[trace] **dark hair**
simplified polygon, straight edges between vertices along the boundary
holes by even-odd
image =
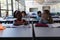
[[[38,16],[42,17],[41,16],[41,11],[39,11],[37,12]]]
[[[40,14],[41,12],[42,11],[38,11],[37,14]]]
[[[26,15],[27,15],[25,11],[20,12],[23,13]]]
[[[50,16],[50,11],[48,10],[43,10],[43,12],[49,14]]]
[[[17,10],[16,11],[15,10],[13,14],[14,18],[16,18],[16,14]]]
[[[18,11],[17,12],[16,14],[20,14],[22,12]]]
[[[16,15],[17,19],[20,20],[22,19],[22,15],[20,11],[18,11]]]

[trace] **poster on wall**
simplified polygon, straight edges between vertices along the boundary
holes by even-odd
[[[50,10],[50,6],[44,6],[43,5],[42,10]]]
[[[32,12],[37,12],[38,10],[38,8],[30,8],[29,11]]]

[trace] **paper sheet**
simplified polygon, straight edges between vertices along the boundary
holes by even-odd
[[[6,27],[12,27],[10,28],[17,27],[26,28],[30,28],[31,26],[31,24],[27,25],[25,25],[15,26],[12,24],[1,24]]]
[[[55,23],[51,24],[48,24],[50,28],[51,27],[60,27],[60,23]]]

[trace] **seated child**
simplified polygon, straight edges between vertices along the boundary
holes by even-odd
[[[23,20],[22,18],[22,14],[19,12],[17,12],[17,20],[15,20],[14,25],[18,26],[21,25],[27,25],[28,24],[27,21]]]
[[[38,22],[41,18],[41,11],[38,11],[37,14],[38,15],[37,18]]]
[[[48,10],[44,10],[43,15],[42,13],[41,21],[40,22],[45,24],[49,23],[49,24],[53,23],[53,21]]]
[[[23,18],[27,18],[27,15],[25,11],[22,11],[21,13]]]

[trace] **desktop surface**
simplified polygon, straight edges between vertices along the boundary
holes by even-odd
[[[23,28],[7,28],[4,30],[0,30],[0,37],[32,37],[32,28],[25,28],[21,27]]]
[[[35,33],[35,37],[60,37],[60,28],[55,28],[43,27],[35,27],[34,29]]]

